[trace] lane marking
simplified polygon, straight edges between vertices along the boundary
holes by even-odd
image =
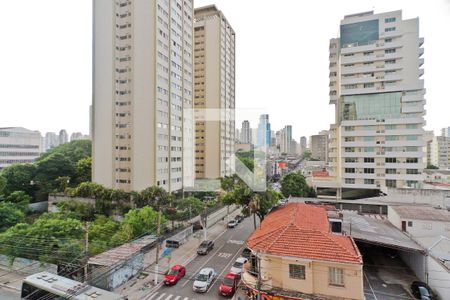
[[[228,240],[227,243],[232,244],[243,245],[244,243],[244,241],[242,240]]]
[[[222,258],[226,258],[225,259],[230,257],[232,254],[230,253],[226,253],[222,252],[218,254],[218,257]]]
[[[173,296],[171,293],[169,296],[164,299],[166,300],[170,300]]]
[[[167,294],[165,293],[164,293],[160,295],[156,300],[160,300]]]
[[[177,296],[173,299],[175,300],[179,300],[177,299],[181,298],[181,296]]]
[[[150,300],[154,298],[158,293],[158,292],[151,294],[150,296],[145,298],[145,300]]]

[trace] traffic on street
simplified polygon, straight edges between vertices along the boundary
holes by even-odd
[[[175,266],[170,270],[182,270],[183,274],[177,277],[169,276],[169,278],[176,278],[174,283],[163,285],[152,291],[145,296],[144,300],[182,300],[205,299],[222,299],[232,297],[234,294],[241,275],[243,264],[247,261],[243,256],[243,251],[245,257],[245,241],[254,230],[253,221],[249,218],[244,218],[233,227],[227,226],[227,230],[213,242],[213,246],[204,244],[200,246],[200,250],[197,256],[185,266]],[[178,274],[180,272],[170,271],[169,272]]]

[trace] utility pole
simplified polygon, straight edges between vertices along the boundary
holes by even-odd
[[[156,286],[158,283],[159,262],[159,254],[160,240],[159,242],[160,237],[161,217],[162,213],[161,208],[161,206],[159,202],[159,198],[157,197],[156,199],[158,210],[157,226],[156,241],[156,249],[155,268],[155,275],[154,282]]]
[[[89,248],[89,222],[86,222],[85,225],[85,260],[86,260],[84,268],[84,282],[87,282],[88,278],[87,279],[88,273],[88,266],[89,252],[88,254]]]
[[[203,228],[204,230],[203,229],[204,233],[204,240],[208,239],[207,238],[207,207],[205,204],[204,213],[204,224]]]

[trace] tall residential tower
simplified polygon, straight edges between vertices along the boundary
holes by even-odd
[[[94,17],[93,78],[93,181],[109,187],[138,191],[153,185],[162,187],[168,191],[174,191],[182,188],[184,181],[188,180],[193,167],[192,130],[193,125],[189,115],[183,115],[184,108],[192,109],[193,79],[193,0],[95,0],[93,6]]]
[[[336,123],[331,125],[329,158],[331,175],[336,176],[342,189],[383,189],[387,187],[420,187],[424,179],[422,172],[424,167],[424,117],[425,91],[422,76],[424,71],[421,67],[424,62],[422,45],[424,41],[419,36],[419,18],[403,20],[401,10],[378,14],[371,11],[345,16],[341,22],[339,38],[330,39],[330,103],[336,106]]]
[[[194,25],[195,29],[194,66],[194,93],[195,97],[194,106],[196,110],[206,110],[213,119],[207,118],[195,121],[195,172],[196,178],[217,178],[231,175],[234,169],[233,162],[231,158],[234,153],[235,135],[235,32],[221,11],[217,9],[215,5],[211,5],[195,9],[195,20]]]

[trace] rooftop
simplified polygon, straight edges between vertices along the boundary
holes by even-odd
[[[147,235],[136,240],[122,245],[89,258],[88,264],[91,264],[103,266],[113,266],[128,259],[133,255],[140,252],[148,249],[153,246],[156,241],[156,237],[153,235]]]
[[[249,238],[247,242],[248,247],[254,251],[258,251],[275,255],[306,258],[307,259],[330,261],[345,263],[362,264],[362,258],[360,253],[352,238],[348,236],[337,235],[330,232],[326,208],[302,203],[290,203],[274,211],[265,217],[261,225]]]
[[[450,222],[450,212],[445,209],[438,209],[428,206],[390,206],[401,218],[410,219],[424,220],[437,221]]]

